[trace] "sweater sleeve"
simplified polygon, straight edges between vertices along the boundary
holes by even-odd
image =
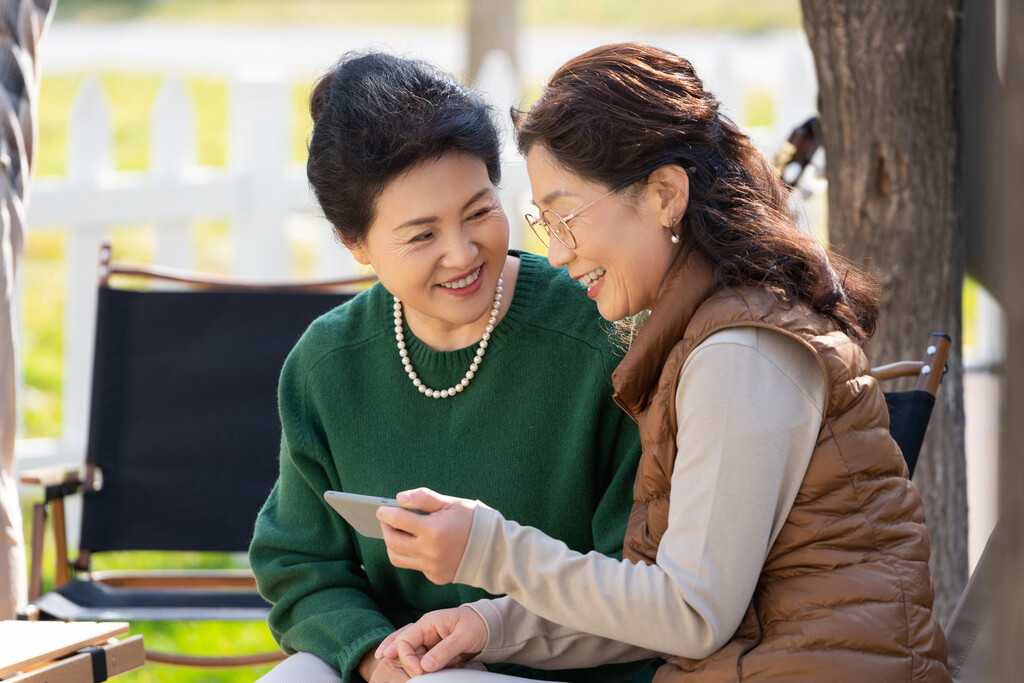
[[[346,681],[360,680],[355,672],[363,655],[374,647],[395,628],[375,604],[350,528],[324,503],[323,492],[332,488],[325,466],[332,461],[326,446],[316,438],[315,417],[309,414],[304,389],[304,374],[298,371],[298,362],[291,357],[283,370],[279,393],[282,429],[279,479],[258,516],[249,555],[260,593],[273,605],[268,622],[272,633],[286,653],[305,651],[316,655],[340,671]]]
[[[488,647],[473,660],[485,663],[506,662],[532,662],[544,668],[572,668],[590,666],[596,664],[616,664],[658,658],[658,652],[619,641],[592,635],[552,622],[529,611],[509,596],[496,599],[487,599],[468,604],[484,621],[488,630]]]
[[[621,649],[586,643],[553,624],[662,653],[700,659],[720,648],[733,635],[753,594],[764,558],[792,503],[815,443],[824,403],[825,382],[812,355],[798,343],[773,332],[749,329],[740,333],[716,335],[692,353],[682,370],[677,395],[679,424],[678,453],[672,477],[674,494],[668,526],[654,566],[614,560],[591,552],[583,556],[535,529],[504,520],[496,511],[480,507],[475,514],[469,544],[455,579],[497,593],[506,593],[539,618],[524,616],[522,608],[506,601],[476,609],[487,623],[490,640],[480,659],[495,657],[552,668],[578,665],[575,655],[585,651],[592,665],[621,656]]]

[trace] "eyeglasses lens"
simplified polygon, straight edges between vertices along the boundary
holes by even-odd
[[[564,221],[557,213],[548,210],[541,213],[541,220],[548,225],[552,235],[569,248],[574,248],[575,242],[573,235]]]
[[[531,214],[526,214],[525,217],[528,224],[539,240],[543,243],[545,247],[549,247],[549,237],[548,230],[541,220]]]

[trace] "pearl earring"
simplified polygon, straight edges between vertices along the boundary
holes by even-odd
[[[678,244],[680,241],[681,237],[675,234],[676,233],[671,233],[670,239],[673,244]]]

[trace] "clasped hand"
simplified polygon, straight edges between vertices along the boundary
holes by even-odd
[[[390,562],[396,567],[419,570],[433,583],[441,585],[452,582],[463,557],[469,538],[476,502],[442,495],[425,487],[399,493],[396,498],[404,508],[380,507],[375,514],[382,523],[382,530]]]
[[[462,606],[457,608],[440,610],[428,613],[419,620],[392,633],[380,644],[375,653],[376,658],[393,662],[397,661],[408,675],[415,676],[453,666],[459,666],[484,648],[487,640],[486,624],[480,616],[469,607]],[[479,665],[467,664],[465,668],[483,668]]]

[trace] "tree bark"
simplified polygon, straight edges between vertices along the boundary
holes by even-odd
[[[951,335],[953,348],[914,480],[923,497],[931,541],[931,570],[936,590],[935,613],[940,625],[947,621],[965,584],[968,573],[966,487],[962,385],[962,330],[961,293],[964,270],[963,240],[959,224],[956,182],[959,166],[956,106],[958,33],[961,0],[802,0],[805,28],[815,60],[819,84],[821,129],[827,156],[829,235],[831,244],[852,261],[880,274],[882,282],[881,317],[868,351],[873,363],[921,357],[928,334],[936,330]]]
[[[469,6],[468,32],[467,83],[474,83],[485,57],[493,50],[506,51],[514,67],[516,63],[516,41],[518,29],[518,0],[468,0]]]
[[[1021,228],[1020,190],[1024,172],[1024,128],[1020,125],[1024,112],[1024,44],[1019,38],[1024,28],[1024,9],[1019,2],[1007,2],[1003,34],[1006,38],[1002,91],[994,105],[994,115],[989,126],[987,180],[989,204],[993,207],[990,238],[985,240],[987,255],[983,262],[996,264],[994,293],[1004,307],[1007,323],[1007,371],[1000,458],[999,521],[1001,543],[997,546],[1000,572],[997,583],[997,595],[999,599],[998,639],[993,649],[998,654],[992,681],[1018,680],[1024,665],[1024,651],[1018,646],[1024,638],[1024,586],[1019,577],[1024,561],[1024,459],[1024,359],[1014,354],[1024,346],[1024,273],[1020,260],[1024,252],[1024,232]]]

